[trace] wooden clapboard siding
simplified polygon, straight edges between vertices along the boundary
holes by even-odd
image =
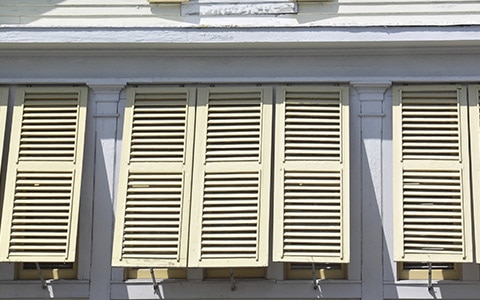
[[[473,198],[473,213],[475,227],[474,234],[475,238],[476,262],[480,264],[480,85],[469,85],[469,100],[470,137],[471,153],[472,157],[471,162]]]
[[[348,88],[340,87],[293,86],[278,88],[277,98],[276,149],[275,178],[274,253],[274,261],[299,262],[349,262],[349,151],[348,116]]]
[[[480,1],[468,0],[459,1],[451,0],[418,0],[414,1],[400,0],[381,1],[377,0],[360,1],[352,0],[324,1],[312,1],[299,1],[298,13],[284,18],[259,18],[255,23],[249,22],[247,26],[296,26],[300,25],[339,26],[409,25],[423,25],[480,24]],[[113,0],[106,2],[87,0],[56,0],[52,1],[12,0],[0,2],[0,24],[21,24],[47,26],[114,26],[136,25],[141,26],[196,26],[191,24],[189,17],[181,17],[180,4],[175,3],[165,4],[150,4],[145,0]],[[230,16],[232,24],[247,24]]]
[[[125,111],[125,119],[118,200],[112,263],[114,266],[185,267],[187,258],[191,176],[195,103],[195,90],[186,88],[128,88],[127,103]]]
[[[472,247],[470,187],[468,139],[467,94],[465,87],[458,85],[430,86],[398,86],[394,88],[393,127],[394,158],[395,260],[399,261],[436,262],[472,262]]]
[[[58,262],[73,262],[75,258],[80,198],[80,188],[82,173],[83,155],[86,115],[87,88],[81,87],[67,88],[43,87],[41,88],[18,88],[16,96],[13,117],[8,169],[0,240],[3,246],[0,250],[0,260],[5,261]]]
[[[268,262],[270,179],[272,92],[271,87],[219,88],[199,88],[197,104],[197,118],[194,181],[192,197],[191,241],[189,263],[189,267],[203,267],[240,266],[245,267],[266,266]]]

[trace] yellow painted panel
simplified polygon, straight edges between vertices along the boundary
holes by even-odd
[[[149,0],[150,3],[175,3],[188,2],[188,0]]]
[[[187,279],[187,268],[153,268],[155,279]],[[148,268],[125,268],[125,280],[132,279],[151,279],[151,270]]]
[[[393,94],[394,204],[394,227],[395,239],[394,256],[396,261],[423,262],[472,262],[472,244],[469,164],[467,102],[467,92],[465,86],[455,85],[423,85],[421,86],[394,86]]]
[[[267,268],[204,268],[204,279],[212,279],[229,278],[233,275],[234,278],[266,278]]]
[[[40,263],[39,266],[40,266],[43,278],[47,280],[50,279],[76,279],[78,266],[77,262],[72,263],[68,263],[64,264],[60,263]],[[16,263],[16,274],[15,278],[19,280],[39,280],[40,278],[39,274],[36,268],[34,263]]]
[[[423,264],[422,268],[405,268],[404,265],[407,262],[399,262],[397,264],[398,280],[428,280],[428,268],[426,263]],[[435,266],[432,267],[432,273],[431,275],[433,280],[460,280],[462,271],[461,264],[456,262],[453,266],[446,268],[438,268]]]
[[[73,262],[75,258],[78,224],[86,119],[88,89],[84,87],[25,87],[17,89],[13,114],[8,169],[0,241],[4,247],[0,249],[0,261],[21,262]],[[59,137],[66,138],[59,142]]]
[[[347,279],[348,273],[348,264],[317,264],[315,267],[315,278],[320,279]],[[311,264],[306,263],[296,264],[288,263],[284,264],[285,269],[286,279],[300,279],[304,280],[313,278],[313,270]]]
[[[315,262],[345,263],[349,262],[349,194],[349,96],[347,87],[327,86],[315,86],[285,86],[277,89],[276,119],[275,188],[273,255],[273,261],[310,263]]]

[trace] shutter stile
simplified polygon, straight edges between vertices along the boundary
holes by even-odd
[[[189,267],[254,267],[266,266],[268,262],[268,245],[269,183],[270,166],[268,158],[271,150],[271,88],[260,87],[258,88],[221,88],[199,89],[197,109],[196,149],[194,177],[198,181],[194,181],[192,204],[191,255],[189,262]]]
[[[273,261],[292,262],[329,262],[345,263],[349,261],[349,217],[348,140],[348,89],[343,87],[285,86],[277,90],[277,150],[275,176],[276,183]]]
[[[405,87],[394,88],[394,141],[397,145],[395,155],[395,237],[395,260],[400,261],[425,262],[468,262],[472,260],[470,228],[470,199],[468,136],[466,89],[460,86],[433,86]]]
[[[17,92],[13,118],[9,168],[7,176],[7,188],[2,223],[1,242],[9,246],[1,249],[0,258],[5,261],[42,262],[73,262],[75,258],[76,237],[77,233],[82,169],[86,114],[87,88],[20,88]]]
[[[112,264],[116,266],[147,267],[185,267],[188,247],[188,226],[190,190],[193,143],[193,131],[195,104],[195,93],[193,89],[183,88],[129,88],[127,92],[127,106],[125,112],[125,122],[119,188],[120,192],[117,210]]]

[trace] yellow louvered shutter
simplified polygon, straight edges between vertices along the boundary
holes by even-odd
[[[393,125],[394,173],[394,201],[395,261],[430,262],[471,262],[472,258],[470,186],[469,169],[467,103],[466,88],[458,85],[434,86],[399,86],[394,88]]]
[[[347,263],[349,259],[349,127],[348,101],[348,87],[286,86],[277,89],[275,189],[273,260],[285,262],[328,262]]]
[[[0,87],[0,177],[1,179],[3,175],[1,172],[1,166],[3,150],[5,133],[6,119],[7,115],[8,101],[8,88]]]
[[[181,267],[185,267],[188,247],[188,226],[193,144],[193,132],[195,105],[195,90],[186,88],[129,88],[127,92],[127,105],[125,111],[125,118],[118,199],[113,254],[113,266]]]
[[[470,125],[471,147],[471,156],[472,154],[471,162],[473,197],[473,204],[475,231],[474,238],[475,236],[476,262],[480,264],[480,85],[471,85],[468,92]]]
[[[270,192],[272,91],[271,87],[258,87],[232,88],[225,87],[199,89],[197,103],[197,122],[195,144],[194,184],[192,196],[191,241],[189,261],[189,267],[231,267],[240,266],[245,267],[266,266],[268,262],[268,227]]]
[[[2,216],[0,261],[47,262],[73,262],[75,258],[80,196],[86,116],[87,96],[88,91],[87,87],[57,88],[53,87],[31,88],[18,88],[16,95],[12,126],[4,208]]]

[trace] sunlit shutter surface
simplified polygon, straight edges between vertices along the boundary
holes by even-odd
[[[191,256],[189,262],[189,266],[213,267],[244,266],[266,266],[268,262],[268,230],[270,176],[271,130],[271,112],[272,108],[270,87],[232,88],[217,88],[199,89],[196,138],[194,181],[192,204]]]
[[[185,267],[188,247],[188,217],[190,193],[195,103],[195,91],[187,88],[130,88],[127,93],[127,106],[125,110],[125,119],[117,210],[113,254],[113,266],[154,266],[158,267],[181,266]]]
[[[472,154],[471,162],[473,198],[473,206],[475,230],[475,236],[476,262],[480,264],[480,85],[471,85],[468,92],[470,129],[471,144],[471,156]]]
[[[402,261],[455,262],[472,261],[470,212],[468,131],[466,88],[459,86],[448,85],[444,86],[394,87],[394,146],[395,242],[395,259]]]
[[[6,120],[7,116],[8,100],[8,88],[4,87],[0,87],[0,164],[2,161],[2,157],[5,138],[6,133],[5,132]],[[0,168],[0,177],[1,179],[3,175],[1,172],[1,166]]]
[[[86,115],[87,88],[66,88],[45,87],[41,88],[18,88],[16,96],[13,119],[6,187],[5,202],[2,220],[1,242],[3,246],[0,250],[1,259],[7,261],[28,261],[41,262],[74,261],[77,234],[80,194]]]
[[[275,180],[274,251],[274,261],[299,262],[349,262],[349,210],[348,103],[348,89],[343,87],[287,86],[278,89],[277,94],[276,151]]]

